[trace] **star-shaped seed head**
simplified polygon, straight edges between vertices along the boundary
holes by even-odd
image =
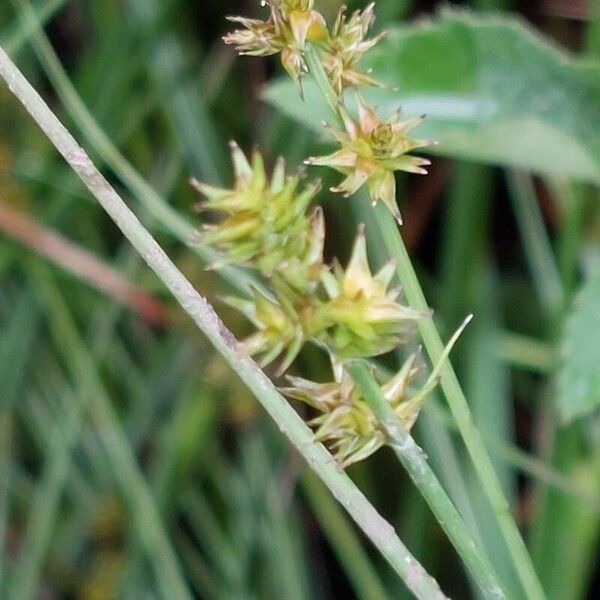
[[[234,45],[236,49],[241,55],[264,56],[279,54],[283,66],[295,82],[300,85],[301,77],[308,71],[303,55],[307,41],[322,42],[328,38],[326,23],[322,15],[313,8],[314,0],[267,0],[261,4],[270,6],[270,15],[266,21],[235,16],[228,19],[243,27],[226,35],[223,39],[226,44]]]
[[[291,304],[280,298],[275,299],[268,297],[258,290],[254,290],[252,299],[244,299],[233,297],[224,297],[223,301],[246,316],[252,323],[256,327],[257,331],[242,342],[243,350],[250,356],[258,357],[260,366],[266,367],[284,353],[284,357],[277,374],[282,374],[292,363],[298,354],[306,340],[303,328],[298,315]]]
[[[322,272],[321,281],[328,297],[328,301],[324,302],[315,310],[314,319],[318,339],[336,356],[343,359],[381,355],[397,347],[411,330],[415,320],[428,317],[429,313],[414,310],[398,302],[399,289],[389,289],[394,273],[394,263],[389,263],[373,276],[370,268],[367,255],[364,227],[360,227],[349,263],[345,270],[335,263],[332,272]]]
[[[287,377],[290,386],[282,389],[283,393],[289,397],[302,401],[320,413],[308,423],[315,432],[315,439],[324,443],[329,447],[342,468],[365,459],[374,453],[386,443],[386,437],[373,412],[360,392],[346,371],[342,367],[334,369],[335,381],[327,383],[317,383],[298,377]],[[381,393],[409,431],[416,421],[426,398],[437,382],[427,384],[422,388],[415,391],[411,386],[420,370],[417,364],[417,352],[409,357],[397,374],[381,387]]]
[[[382,87],[381,83],[374,79],[369,72],[362,72],[357,69],[357,65],[365,53],[372,48],[384,37],[385,33],[380,34],[371,39],[366,39],[374,20],[374,2],[362,11],[357,10],[348,18],[345,7],[341,7],[329,38],[325,45],[321,55],[324,67],[331,84],[339,97],[347,87],[357,87],[361,85],[368,85]]]
[[[235,179],[232,189],[218,188],[195,180],[191,183],[205,197],[199,208],[203,211],[209,211],[222,218],[216,223],[203,226],[199,236],[200,243],[211,246],[218,250],[221,257],[216,266],[231,264],[254,267],[264,276],[270,278],[277,274],[295,289],[306,294],[317,286],[323,269],[323,251],[325,228],[322,210],[317,208],[307,215],[307,209],[321,186],[317,181],[302,188],[300,174],[286,175],[284,160],[278,159],[271,180],[267,174],[262,156],[259,152],[254,152],[250,163],[238,145],[232,142],[231,147]]]
[[[305,162],[310,165],[328,166],[347,176],[339,185],[330,189],[348,197],[357,192],[363,185],[367,185],[372,202],[382,201],[400,223],[401,217],[396,202],[396,187],[394,171],[403,171],[420,174],[426,174],[425,166],[430,164],[430,160],[407,154],[415,149],[434,145],[433,141],[408,138],[408,132],[422,122],[424,116],[403,121],[400,118],[400,111],[396,111],[389,119],[382,119],[372,107],[367,104],[361,96],[357,93],[358,120],[354,119],[343,106],[338,106],[345,129],[328,128],[342,147],[333,154],[322,157],[311,157]]]

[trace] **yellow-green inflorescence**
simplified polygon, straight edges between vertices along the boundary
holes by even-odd
[[[269,18],[265,21],[236,16],[228,19],[244,27],[224,36],[225,43],[233,45],[240,54],[254,56],[266,56],[280,54],[282,65],[297,84],[307,69],[303,54],[307,42],[322,42],[328,37],[325,19],[313,8],[314,0],[266,0],[261,4],[268,5],[270,11]]]
[[[394,171],[404,171],[419,174],[426,174],[424,167],[430,164],[429,159],[408,155],[412,150],[432,145],[430,140],[414,140],[408,137],[407,133],[421,122],[424,117],[419,117],[402,121],[398,110],[390,119],[383,119],[357,93],[358,119],[354,119],[342,105],[338,109],[344,128],[327,127],[340,145],[340,149],[331,155],[306,159],[306,163],[312,165],[329,166],[347,176],[338,186],[331,188],[331,191],[342,193],[347,197],[356,193],[363,185],[367,185],[372,202],[382,201],[401,224],[401,219],[396,200],[396,187]]]
[[[385,33],[380,34],[371,39],[367,39],[369,31],[374,21],[374,3],[371,3],[364,11],[356,10],[348,18],[346,6],[342,6],[330,33],[322,46],[320,54],[324,68],[332,86],[337,95],[341,96],[345,88],[364,85],[383,87],[381,83],[374,79],[369,72],[363,72],[358,68],[358,64],[366,52],[372,48],[384,37]]]
[[[216,265],[233,264],[252,268],[262,274],[267,290],[254,289],[251,298],[227,297],[225,302],[245,315],[257,330],[242,343],[246,352],[259,358],[264,367],[282,355],[279,374],[287,370],[306,342],[311,341],[328,350],[339,376],[333,384],[312,384],[302,379],[291,379],[297,393],[291,387],[284,390],[292,397],[308,400],[306,389],[323,390],[338,389],[327,404],[308,401],[315,407],[328,409],[310,423],[318,430],[318,438],[330,444],[341,464],[347,465],[371,454],[383,443],[383,437],[370,410],[343,371],[343,360],[360,357],[374,357],[388,352],[404,342],[417,319],[428,318],[428,314],[412,310],[399,301],[400,290],[391,286],[395,267],[390,262],[374,275],[369,264],[364,226],[359,228],[348,264],[344,269],[337,260],[331,265],[324,264],[323,253],[325,228],[322,209],[309,206],[320,187],[318,182],[303,184],[299,174],[287,175],[283,161],[278,159],[271,178],[267,174],[262,156],[255,150],[250,161],[237,145],[231,144],[234,173],[233,188],[219,188],[194,180],[193,185],[204,197],[198,208],[217,217],[213,223],[204,226],[199,233],[199,243],[213,246],[221,255]],[[405,368],[383,388],[393,407],[406,416],[407,423],[416,418],[420,404],[407,401],[406,391],[399,381],[410,383],[416,371]]]
[[[288,377],[291,386],[281,390],[288,396],[304,402],[321,413],[309,423],[315,430],[316,439],[325,443],[333,450],[342,468],[366,458],[375,452],[386,443],[385,437],[374,414],[352,380],[341,365],[334,369],[335,381],[328,383],[317,383],[298,377]],[[418,352],[409,357],[398,373],[381,386],[382,394],[409,431],[416,421],[424,401],[437,382],[429,382],[419,389],[413,389],[412,385],[420,370],[417,362]]]
[[[301,291],[311,292],[319,279],[323,266],[324,222],[322,210],[317,206],[308,215],[306,210],[321,187],[317,181],[300,189],[300,175],[286,176],[283,158],[277,162],[271,180],[267,175],[262,156],[258,151],[253,152],[251,164],[236,143],[232,142],[231,149],[235,180],[233,189],[217,188],[192,179],[192,184],[206,199],[198,207],[203,211],[211,211],[222,214],[225,218],[217,224],[204,226],[200,234],[201,241],[218,249],[222,257],[217,266],[232,264],[256,267],[265,278],[279,274],[293,287]]]
[[[284,353],[281,372],[287,369],[306,341],[311,340],[326,348],[334,357],[349,358],[377,356],[391,350],[401,343],[414,320],[428,316],[414,311],[398,302],[399,290],[390,288],[393,271],[392,263],[373,276],[368,262],[364,229],[360,227],[348,266],[344,270],[337,261],[331,266],[324,265],[323,250],[325,229],[322,210],[318,207],[310,209],[309,205],[321,185],[314,182],[302,187],[299,175],[286,176],[283,161],[278,160],[271,179],[267,176],[262,156],[255,151],[251,164],[236,143],[231,145],[235,177],[233,189],[217,188],[194,180],[193,185],[205,197],[199,208],[221,217],[217,222],[203,227],[199,234],[199,242],[217,249],[221,256],[216,265],[233,264],[255,268],[268,283],[270,294],[255,289],[251,299],[225,298],[227,303],[245,314],[258,331],[244,342],[249,354],[261,357],[261,364],[266,365]]]
[[[256,150],[249,159],[235,143],[231,145],[234,180],[232,188],[219,188],[194,180],[193,184],[203,197],[199,209],[212,217],[199,233],[199,242],[217,249],[219,258],[213,267],[232,264],[253,269],[262,277],[262,285],[253,290],[249,298],[229,297],[223,300],[244,314],[256,329],[242,344],[244,349],[264,366],[280,358],[278,375],[285,373],[307,341],[326,349],[332,361],[334,377],[331,383],[317,383],[296,377],[288,377],[290,385],[283,392],[310,405],[319,414],[310,421],[317,439],[327,444],[343,468],[367,457],[387,442],[376,418],[343,366],[348,359],[378,357],[406,343],[415,321],[431,315],[410,309],[399,301],[400,290],[393,286],[394,266],[391,262],[374,274],[368,260],[365,230],[361,225],[345,269],[336,259],[329,265],[324,260],[325,224],[322,209],[311,206],[320,189],[320,182],[304,182],[300,173],[287,174],[284,161],[279,159],[269,177],[261,154]],[[385,34],[369,37],[374,18],[374,4],[350,14],[342,7],[330,29],[312,0],[262,0],[266,11],[265,20],[235,17],[229,19],[241,27],[223,38],[241,54],[256,56],[279,55],[284,67],[298,85],[308,70],[306,55],[309,43],[315,47],[329,85],[337,99],[336,112],[341,128],[327,127],[340,145],[330,156],[308,158],[306,164],[332,167],[346,177],[333,191],[349,196],[365,185],[373,202],[383,201],[399,222],[400,216],[396,203],[395,170],[422,174],[429,161],[409,153],[432,142],[409,138],[409,133],[423,118],[401,120],[399,111],[387,119],[380,117],[358,92],[359,85],[381,86],[371,73],[360,69],[360,60]],[[437,382],[436,370],[422,388],[414,387],[418,371],[416,354],[411,355],[397,374],[381,384],[382,394],[409,430],[417,419],[424,399]],[[346,89],[356,89],[356,119],[346,107]]]

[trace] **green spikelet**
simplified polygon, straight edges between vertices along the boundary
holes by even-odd
[[[415,320],[428,317],[428,313],[413,310],[397,302],[399,289],[389,289],[395,267],[390,263],[374,276],[368,262],[364,227],[360,227],[349,263],[345,271],[336,263],[332,272],[323,273],[322,282],[329,300],[316,309],[315,321],[319,324],[315,327],[317,338],[336,356],[340,358],[367,357],[381,355],[396,347],[402,342]]]
[[[325,443],[331,449],[342,468],[365,459],[385,444],[386,440],[375,416],[351,379],[341,365],[334,368],[335,378],[333,382],[320,384],[297,377],[288,377],[291,386],[282,389],[283,393],[290,397],[304,402],[321,413],[309,422],[315,432],[315,438]],[[412,354],[398,373],[382,386],[382,393],[396,413],[409,429],[414,425],[427,395],[437,382],[429,382],[421,389],[415,392],[410,387],[419,372],[416,362],[417,354]]]
[[[192,179],[192,185],[206,198],[200,205],[201,211],[210,211],[221,218],[217,223],[203,226],[199,236],[199,243],[212,246],[221,253],[222,259],[212,267],[217,268],[226,264],[234,264],[256,268],[264,276],[268,278],[278,275],[300,293],[309,293],[317,286],[323,267],[324,221],[321,208],[316,208],[307,215],[307,209],[320,188],[320,183],[314,182],[301,189],[299,175],[286,176],[284,160],[279,159],[269,182],[262,156],[259,152],[254,152],[251,164],[238,146],[233,141],[231,147],[235,178],[233,189],[217,188]]]

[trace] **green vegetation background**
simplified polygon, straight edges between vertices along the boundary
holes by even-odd
[[[0,598],[161,599],[170,563],[155,576],[149,567],[174,552],[187,585],[198,598],[406,598],[408,592],[289,447],[258,406],[180,311],[5,89],[0,88]],[[529,545],[548,598],[592,598],[600,532],[600,307],[598,182],[600,170],[600,11],[599,2],[474,2],[442,14],[434,2],[379,0],[377,27],[394,30],[370,59],[377,74],[399,90],[375,92],[373,98],[384,110],[401,101],[408,112],[429,112],[426,133],[442,142],[428,178],[399,177],[399,200],[406,224],[402,230],[441,328],[449,334],[468,312],[477,316],[453,356],[477,420]],[[234,138],[247,149],[258,143],[271,162],[282,153],[293,167],[326,145],[314,128],[320,114],[308,83],[306,104],[300,104],[273,60],[239,59],[219,39],[228,29],[225,15],[257,12],[254,1],[44,0],[33,3],[56,53],[18,19],[24,0],[0,3],[0,42],[63,119],[198,289],[215,301],[229,284],[206,270],[189,247],[196,199],[187,182],[190,174],[213,183],[230,180],[227,141]],[[386,449],[349,472],[413,552],[453,598],[474,595],[454,553],[420,497]],[[419,421],[416,435],[466,521],[481,537],[506,581],[516,577],[441,400],[433,399]],[[372,218],[361,204],[323,194],[331,253],[345,258],[357,222]],[[323,355],[305,350],[295,369],[316,379],[327,374]],[[221,305],[226,322],[242,337],[247,325]],[[147,196],[132,164],[160,196]],[[332,16],[338,1],[320,0],[320,9]],[[372,255],[386,260],[376,236],[371,237]],[[57,77],[55,57],[64,64],[69,80]],[[88,108],[99,126],[91,124],[82,107]],[[156,532],[163,526],[169,534],[167,543]]]

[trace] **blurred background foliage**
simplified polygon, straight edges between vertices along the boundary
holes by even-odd
[[[376,554],[171,299],[4,88],[0,88],[0,598],[74,598],[84,600],[161,598],[173,577],[181,578],[197,598],[406,598],[403,585]],[[398,90],[373,91],[371,98],[385,110],[402,101],[408,114],[430,113],[422,132],[441,140],[428,178],[398,177],[399,200],[406,224],[402,229],[441,329],[449,334],[469,311],[477,315],[453,357],[549,598],[593,598],[600,543],[600,195],[600,3],[596,0],[472,1],[450,9],[426,0],[378,0],[376,28],[392,30],[370,59],[376,74]],[[27,0],[0,3],[0,41],[196,286],[214,301],[232,284],[205,270],[190,245],[197,222],[188,176],[224,183],[231,179],[226,143],[234,137],[246,149],[259,144],[270,162],[283,153],[293,167],[325,145],[313,125],[319,122],[318,104],[301,104],[273,60],[239,59],[220,42],[228,14],[259,14],[258,2],[227,0],[190,3],[179,0],[40,0],[32,3],[45,35],[20,18],[30,6]],[[475,594],[455,555],[422,500],[386,449],[349,472],[451,597],[466,598]],[[505,581],[517,580],[443,402],[433,399],[417,424],[417,437],[469,526],[483,541]],[[363,205],[324,194],[330,253],[344,258],[356,223],[373,219]],[[328,375],[322,354],[309,348],[301,355],[295,370],[316,379]],[[220,304],[225,320],[242,337],[248,326]],[[338,0],[316,0],[325,14],[334,15]],[[376,236],[371,236],[372,253],[381,263],[386,258]]]

